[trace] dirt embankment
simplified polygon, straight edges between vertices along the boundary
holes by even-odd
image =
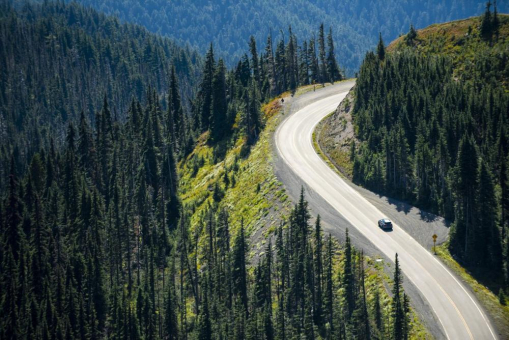
[[[353,88],[334,112],[321,121],[315,130],[315,140],[319,148],[322,152],[337,169],[346,177],[351,180],[352,178],[353,164],[350,159],[352,143],[359,144],[355,137],[354,128],[352,121],[352,115],[354,100]]]

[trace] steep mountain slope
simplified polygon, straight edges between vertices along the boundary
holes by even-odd
[[[482,18],[473,18],[460,20],[442,24],[435,24],[414,33],[418,34],[412,39],[407,34],[395,40],[387,46],[387,51],[397,53],[410,49],[421,55],[430,56],[446,56],[453,64],[453,77],[466,81],[473,82],[477,81],[487,83],[495,87],[501,85],[507,90],[509,86],[509,16],[498,13],[499,27],[491,32],[487,32],[485,37],[481,32]]]
[[[394,267],[394,283],[385,278],[381,264],[374,264],[347,241],[343,248],[322,232],[319,220],[312,225],[304,194],[293,209],[273,174],[268,157],[270,135],[282,114],[279,97],[262,108],[261,102],[288,89],[298,96],[298,85],[341,78],[335,62],[333,44],[328,44],[328,58],[318,61],[314,49],[299,55],[295,35],[277,44],[276,59],[271,52],[259,58],[253,43],[251,59],[244,58],[237,68],[228,70],[222,59],[216,60],[211,46],[196,78],[201,57],[135,26],[126,25],[75,4],[51,3],[14,10],[2,1],[1,31],[2,113],[0,216],[0,339],[274,339],[278,334],[284,337],[352,338],[359,334],[388,338],[392,332],[423,338],[427,334],[411,310],[402,288],[399,267]],[[308,65],[296,64],[300,55],[314,58],[314,73],[306,73]],[[186,100],[191,99],[190,110],[186,115]]]
[[[360,334],[388,339],[394,333],[421,339],[428,335],[411,309],[402,287],[399,267],[395,265],[393,283],[385,276],[382,264],[375,263],[351,246],[347,233],[344,248],[323,234],[319,220],[312,225],[304,194],[292,210],[269,165],[269,140],[278,119],[282,117],[279,97],[265,106],[259,124],[266,123],[266,130],[247,128],[244,121],[258,119],[250,113],[261,111],[256,96],[245,93],[247,104],[238,100],[246,90],[241,84],[242,76],[232,71],[225,75],[224,65],[208,53],[198,98],[206,98],[207,67],[212,68],[213,84],[227,83],[241,96],[232,95],[227,99],[235,118],[231,133],[222,140],[215,137],[218,99],[226,97],[226,87],[216,86],[210,97],[214,107],[211,126],[198,126],[204,131],[195,150],[180,162],[178,181],[175,156],[183,129],[175,129],[174,114],[182,111],[175,91],[177,80],[171,75],[167,111],[161,110],[162,102],[155,91],[149,92],[145,106],[134,100],[127,111],[125,121],[115,120],[107,100],[95,115],[95,129],[82,115],[77,133],[72,123],[68,124],[65,142],[59,146],[42,147],[33,156],[27,171],[19,171],[16,167],[19,155],[12,153],[8,189],[2,192],[0,205],[0,338],[137,339],[274,339],[277,335],[287,337],[353,338]],[[233,141],[224,154],[224,143]]]
[[[304,194],[293,210],[276,180],[268,159],[270,134],[282,114],[279,97],[261,108],[261,102],[288,89],[299,96],[298,85],[337,79],[341,76],[334,60],[333,44],[328,44],[330,58],[314,62],[314,73],[301,72],[309,65],[298,65],[296,36],[278,44],[275,59],[271,52],[259,59],[255,44],[251,44],[252,55],[230,71],[210,48],[196,78],[202,58],[136,26],[126,25],[75,4],[49,3],[15,10],[1,2],[1,69],[2,134],[0,153],[0,339],[274,339],[277,334],[294,337],[345,338],[368,332],[379,337],[388,337],[394,329],[400,334],[422,338],[426,333],[411,310],[401,285],[398,266],[394,268],[393,294],[389,294],[381,265],[374,265],[347,241],[343,249],[323,233],[318,219],[312,226]],[[399,305],[394,322],[385,319],[395,307]],[[317,59],[314,49],[303,54]],[[184,106],[190,98],[189,113]]]
[[[418,31],[411,30],[407,35],[396,40],[386,49],[381,42],[375,53],[368,53],[362,66],[356,87],[348,101],[323,122],[319,137],[319,143],[323,151],[357,183],[380,194],[399,199],[452,220],[450,236],[447,246],[457,263],[449,256],[447,260],[455,269],[464,267],[470,275],[460,271],[479,293],[479,298],[491,312],[500,331],[507,334],[509,310],[497,302],[496,294],[504,301],[509,284],[507,227],[509,223],[508,186],[508,121],[509,96],[507,89],[509,50],[509,16],[487,12],[483,16],[429,27]]]
[[[15,151],[23,161],[19,165],[29,161],[30,157],[41,147],[48,146],[51,137],[57,145],[62,145],[68,121],[76,121],[82,110],[88,120],[94,122],[93,115],[102,108],[104,99],[108,99],[113,115],[119,120],[125,120],[127,110],[133,98],[140,100],[145,99],[151,88],[161,95],[168,90],[172,64],[176,69],[185,106],[192,96],[201,66],[201,58],[194,50],[180,47],[167,38],[162,38],[141,27],[130,24],[120,24],[117,19],[100,14],[92,9],[86,9],[75,3],[67,5],[50,1],[43,5],[33,5],[27,4],[18,10],[13,9],[8,2],[2,2],[0,14],[0,145],[5,149],[1,152],[4,156],[0,170],[4,182],[8,167],[8,153]]]
[[[258,44],[264,43],[270,33],[277,35],[281,29],[285,30],[291,25],[294,31],[299,37],[309,39],[321,21],[327,27],[332,26],[341,66],[346,68],[351,75],[357,70],[361,63],[364,53],[375,45],[379,30],[386,39],[390,40],[407,31],[410,23],[420,28],[438,22],[442,22],[482,14],[485,2],[477,0],[458,0],[424,1],[412,0],[403,2],[394,0],[386,1],[361,0],[347,1],[319,0],[307,1],[303,0],[293,1],[280,0],[272,1],[211,1],[207,0],[193,1],[180,0],[176,1],[156,0],[147,1],[131,0],[120,1],[108,0],[78,0],[83,3],[105,12],[119,16],[123,20],[145,25],[149,30],[173,37],[181,42],[188,43],[204,52],[208,43],[213,42],[229,63],[236,62],[245,51],[245,43],[250,35],[254,35]],[[505,12],[509,11],[506,2],[499,1],[500,11]]]

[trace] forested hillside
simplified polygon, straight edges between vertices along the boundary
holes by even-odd
[[[396,258],[390,297],[381,274],[360,252],[352,248],[347,234],[344,248],[322,234],[319,218],[312,227],[304,193],[292,211],[267,236],[265,251],[254,260],[242,218],[233,225],[229,215],[240,215],[229,206],[219,207],[226,191],[235,186],[241,169],[233,167],[211,190],[203,189],[201,204],[182,200],[180,175],[184,168],[203,175],[204,158],[188,157],[198,141],[213,150],[207,163],[226,165],[225,154],[234,147],[240,150],[237,157],[247,158],[259,139],[266,118],[261,113],[261,103],[283,92],[294,91],[301,85],[342,79],[335,59],[333,39],[320,26],[315,48],[313,40],[299,45],[292,31],[272,49],[271,40],[260,54],[253,39],[245,44],[249,51],[233,69],[228,69],[210,46],[202,63],[201,58],[135,26],[120,26],[115,20],[77,6],[48,2],[41,6],[26,6],[19,11],[2,4],[2,73],[2,128],[2,198],[0,202],[0,339],[284,339],[302,337],[343,339],[368,337],[403,339],[416,330]],[[190,228],[197,211],[205,212],[198,227]],[[260,191],[248,185],[238,190]]]
[[[332,26],[338,53],[339,64],[351,75],[358,70],[365,52],[375,46],[379,31],[390,41],[405,33],[412,22],[419,29],[434,23],[480,15],[483,11],[485,1],[474,0],[408,1],[387,0],[383,1],[364,0],[346,1],[323,0],[273,1],[237,1],[233,0],[221,1],[202,0],[198,1],[179,1],[156,0],[147,1],[133,0],[77,0],[107,13],[116,15],[123,20],[143,25],[151,31],[167,35],[183,43],[187,43],[205,53],[207,44],[213,41],[222,56],[229,65],[235,62],[244,54],[245,41],[253,34],[258,44],[264,43],[270,33],[275,39],[281,30],[286,30],[290,25],[301,39],[309,39],[315,31],[317,23],[323,22],[327,27]],[[499,1],[499,11],[509,13],[508,2]]]
[[[352,114],[357,138],[361,141],[352,145],[353,175],[354,181],[376,191],[411,202],[425,209],[446,217],[453,221],[448,249],[462,264],[491,284],[491,289],[507,288],[509,281],[508,241],[509,209],[509,125],[508,121],[509,95],[506,89],[509,72],[509,16],[499,14],[488,7],[485,14],[481,17],[431,27],[422,31],[412,30],[394,44],[388,53],[381,40],[376,52],[367,54],[361,69],[355,92],[355,102]]]
[[[159,37],[138,26],[121,24],[117,19],[100,14],[91,9],[85,9],[76,4],[66,5],[51,1],[41,6],[26,4],[21,10],[15,10],[4,0],[0,5],[0,102],[0,175],[0,188],[6,189],[10,153],[14,152],[18,168],[24,171],[25,165],[40,148],[48,148],[52,139],[56,146],[62,145],[66,134],[67,124],[71,121],[77,122],[82,112],[91,123],[95,123],[94,114],[102,108],[105,98],[109,103],[113,121],[125,121],[127,111],[133,99],[140,101],[145,98],[151,86],[159,95],[167,92],[173,66],[179,79],[181,93],[185,106],[193,96],[201,68],[201,56],[189,49],[180,47],[168,39]]]

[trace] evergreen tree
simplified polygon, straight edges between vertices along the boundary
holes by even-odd
[[[393,339],[397,340],[401,340],[405,338],[405,318],[406,320],[404,301],[402,301],[402,276],[401,271],[399,265],[398,254],[396,254],[395,259],[395,265],[393,281],[393,285],[392,294],[393,294],[391,311],[392,315],[392,335]]]
[[[146,136],[143,151],[143,164],[145,179],[146,183],[154,188],[156,193],[159,188],[159,168],[158,163],[157,148],[155,144],[152,131],[155,124],[150,116],[145,127],[145,132]]]
[[[68,224],[72,225],[77,217],[79,192],[78,191],[77,169],[76,148],[76,133],[73,124],[71,123],[68,128],[67,141],[67,148],[65,158],[64,181],[65,179],[64,190],[64,207],[65,219]]]
[[[199,88],[198,97],[198,116],[196,116],[197,121],[195,121],[195,130],[199,127],[200,131],[205,131],[209,129],[210,125],[211,110],[212,106],[213,92],[213,82],[216,65],[214,56],[214,52],[212,44],[211,44],[207,53],[203,71],[202,81]]]
[[[249,91],[246,95],[247,105],[245,109],[246,111],[243,116],[243,126],[245,130],[247,136],[247,140],[248,144],[254,143],[257,138],[261,125],[259,97],[259,94],[253,82],[252,81],[249,87]]]
[[[19,324],[20,318],[20,312],[17,300],[19,285],[17,277],[18,269],[11,245],[9,245],[5,248],[3,255],[3,262],[2,267],[5,272],[10,274],[10,277],[5,277],[5,273],[2,278],[2,299],[0,305],[0,310],[2,313],[2,321],[0,329],[0,335],[6,339],[22,339],[22,331]]]
[[[326,271],[324,288],[325,286],[325,300],[324,305],[326,312],[326,321],[327,319],[329,329],[327,338],[330,339],[335,332],[334,325],[334,307],[335,303],[334,296],[333,268],[333,253],[332,236],[329,234],[327,242],[326,264],[325,265]]]
[[[251,61],[250,63],[252,76],[255,82],[259,85],[260,83],[260,73],[258,57],[258,53],[257,51],[255,38],[251,35],[249,42],[249,48],[251,55]]]
[[[176,152],[181,151],[186,141],[186,130],[184,113],[181,101],[180,91],[176,73],[175,65],[171,68],[170,79],[170,84],[168,94],[168,99],[167,130],[173,143],[173,147]]]
[[[208,290],[207,283],[205,283],[202,306],[201,306],[198,325],[198,340],[212,340],[212,329],[209,310],[208,294]]]
[[[247,286],[246,262],[247,246],[245,238],[243,222],[242,221],[241,226],[239,233],[235,239],[233,247],[233,252],[232,256],[233,260],[232,273],[232,278],[234,290],[234,293],[242,304],[247,314],[248,301]]]
[[[299,59],[299,66],[298,64],[299,69],[298,76],[300,80],[300,84],[305,85],[309,85],[310,83],[310,66],[308,50],[308,46],[306,41],[304,41],[301,48],[300,46],[299,49],[298,55]]]
[[[411,328],[410,317],[410,305],[408,297],[404,292],[403,295],[403,303],[402,301],[403,309],[403,327],[402,331],[404,340],[408,340]]]
[[[377,47],[377,52],[378,58],[381,62],[382,61],[385,59],[386,50],[385,52],[385,45],[383,41],[381,33],[379,33],[379,41]]]
[[[417,37],[417,33],[413,25],[414,24],[411,24],[409,30],[409,31],[405,37],[405,42],[408,46],[412,46],[413,45],[415,40]]]
[[[322,235],[320,221],[320,217],[318,214],[315,224],[315,244],[314,263],[314,267],[315,271],[313,283],[314,287],[314,304],[313,308],[314,318],[314,323],[321,326],[323,319],[323,289],[323,276],[324,272],[322,263],[323,255]]]
[[[107,97],[105,95],[103,102],[102,110],[96,115],[96,143],[98,151],[100,172],[101,184],[100,188],[102,193],[104,194],[109,192],[109,174],[110,170],[109,165],[109,161],[111,156],[112,146],[112,119]],[[108,198],[106,195],[106,200],[108,203]]]
[[[347,228],[345,239],[345,254],[344,271],[342,277],[342,284],[344,288],[345,299],[347,303],[347,309],[349,317],[355,309],[355,284],[352,263],[352,248]]]
[[[500,271],[502,263],[502,251],[497,218],[498,212],[497,201],[495,195],[495,190],[491,176],[484,161],[481,161],[477,179],[478,191],[476,198],[477,220],[473,226],[475,230],[473,239],[474,245],[469,254],[471,261],[477,261],[479,266],[483,266],[487,269],[497,272]]]
[[[86,170],[89,177],[96,180],[95,167],[95,148],[94,143],[88,122],[83,111],[82,111],[80,116],[79,131],[79,135],[78,148],[77,148],[79,164],[81,168]]]
[[[316,49],[315,38],[312,38],[309,43],[308,52],[308,57],[310,68],[310,82],[314,84],[319,81],[320,77],[320,72],[318,59],[316,53]]]
[[[374,322],[378,336],[378,338],[381,338],[384,331],[383,324],[384,326],[384,317],[381,304],[380,297],[380,293],[378,289],[375,291],[373,307]]]
[[[291,27],[289,27],[289,41],[287,46],[285,55],[286,61],[286,68],[288,84],[288,89],[295,93],[297,87],[299,83],[298,74],[297,44],[296,38],[292,31]]]
[[[226,88],[226,82],[225,75],[226,69],[223,61],[221,58],[217,64],[212,83],[212,115],[210,121],[211,136],[213,140],[218,141],[226,134],[229,134],[229,129],[227,125],[227,111]]]
[[[469,253],[469,247],[472,242],[474,222],[474,216],[476,188],[471,184],[477,181],[479,168],[477,163],[478,159],[476,146],[471,136],[464,136],[460,144],[457,159],[457,184],[456,191],[458,216],[452,228],[450,244],[449,246],[452,251],[462,256],[466,261]]]
[[[364,279],[365,274],[364,271],[364,260],[362,252],[359,261],[359,285],[360,291],[358,295],[355,309],[352,313],[351,318],[353,326],[352,332],[356,339],[370,339],[371,337],[370,323],[367,309],[366,292],[365,284]]]
[[[509,233],[506,233],[505,242],[505,247],[504,254],[505,252],[504,263],[504,268],[503,273],[504,271],[504,276],[505,286],[508,287],[509,287]]]
[[[493,21],[492,17],[491,8],[492,4],[490,0],[486,3],[486,9],[481,21],[480,30],[481,36],[486,39],[492,38],[491,37],[491,36],[493,29]]]
[[[320,75],[320,81],[322,84],[326,82],[329,77],[327,71],[326,51],[325,44],[325,40],[324,27],[323,22],[320,26],[319,31],[318,43],[319,53],[319,59],[320,63],[319,67]]]
[[[276,47],[275,58],[275,68],[276,74],[275,78],[277,82],[276,89],[276,93],[281,93],[285,91],[288,87],[287,64],[287,60],[285,56],[285,44],[282,38],[278,43]]]
[[[11,161],[11,166],[9,176],[9,191],[5,219],[5,228],[4,228],[2,249],[8,250],[14,261],[18,261],[20,256],[24,235],[23,229],[21,227],[23,207],[18,195],[18,183],[15,168],[14,158],[12,156]]]
[[[499,35],[500,22],[498,14],[497,3],[497,2],[498,1],[494,0],[494,9],[492,25],[492,26],[493,31],[496,35],[497,40]]]
[[[267,69],[266,74],[268,78],[270,91],[269,92],[270,96],[274,96],[276,93],[276,89],[278,82],[276,75],[276,64],[275,64],[273,48],[272,44],[272,37],[270,34],[267,38],[267,41],[265,49],[265,58],[266,58],[265,62]]]
[[[164,330],[165,338],[170,340],[174,340],[179,339],[179,331],[177,317],[177,306],[175,290],[174,283],[174,270],[172,265],[172,269],[170,273],[173,276],[169,278],[166,299],[165,313],[164,326]]]
[[[332,35],[332,28],[330,28],[327,38],[328,51],[327,54],[327,73],[329,77],[329,81],[334,84],[334,81],[341,80],[341,76],[338,64],[336,58],[334,48],[334,43]]]

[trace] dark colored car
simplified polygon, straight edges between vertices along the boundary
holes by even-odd
[[[393,226],[391,221],[389,219],[385,218],[378,221],[378,226],[381,228],[386,230],[387,229],[392,230]]]

